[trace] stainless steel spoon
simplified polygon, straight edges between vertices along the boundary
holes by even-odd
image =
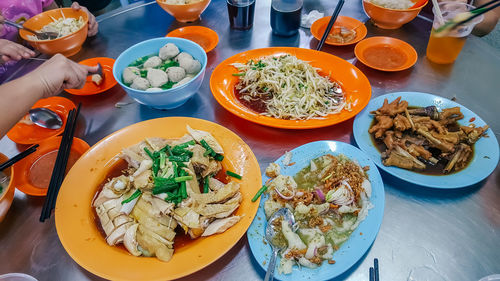
[[[5,20],[5,23],[9,25],[13,26],[19,29],[24,29],[29,32],[33,33],[39,40],[47,40],[55,39],[58,37],[58,33],[54,32],[41,32],[35,31],[20,24],[13,22],[9,20]]]
[[[286,241],[280,241],[274,238],[281,232],[281,223],[279,223],[277,227],[275,221],[281,218],[288,223],[291,229],[294,230],[295,221],[294,216],[290,210],[286,208],[282,208],[275,212],[270,218],[267,223],[265,237],[269,244],[271,245],[273,252],[271,259],[268,266],[264,281],[272,281],[274,278],[274,273],[276,262],[277,256],[279,252],[287,247]]]
[[[58,129],[62,127],[63,123],[63,122],[59,115],[53,111],[49,109],[45,108],[35,108],[29,110],[29,116],[31,121],[38,126],[50,129]]]

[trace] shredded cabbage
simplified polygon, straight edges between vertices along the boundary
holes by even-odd
[[[251,60],[245,64],[239,63],[232,64],[240,73],[233,75],[241,77],[236,87],[239,92],[240,98],[248,102],[260,100],[266,104],[267,110],[262,115],[283,119],[294,119],[294,120],[323,118],[328,115],[341,112],[347,104],[340,85],[317,73],[318,69],[292,55],[285,55],[277,57],[270,56],[261,58],[258,62]]]
[[[73,33],[79,30],[86,23],[81,15],[78,19],[74,18],[66,18],[61,10],[62,17],[58,19],[51,17],[53,21],[43,27],[39,32],[54,32],[58,33],[57,38],[63,37]],[[28,35],[29,40],[33,40],[44,41],[39,39],[37,37],[32,35]]]

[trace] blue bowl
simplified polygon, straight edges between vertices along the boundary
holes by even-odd
[[[207,61],[207,57],[203,48],[192,41],[180,38],[168,37],[162,37],[144,41],[134,45],[123,52],[116,60],[113,69],[113,74],[115,79],[127,93],[131,97],[139,103],[158,109],[172,109],[182,105],[197,92],[201,85],[204,77]],[[178,87],[156,92],[148,92],[131,88],[123,83],[122,78],[123,70],[134,61],[139,58],[147,55],[158,54],[160,48],[169,43],[173,43],[179,48],[181,52],[186,52],[192,55],[192,57],[200,62],[202,67],[199,73],[190,81]]]

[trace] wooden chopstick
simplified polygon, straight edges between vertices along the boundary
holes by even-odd
[[[61,141],[58,153],[50,181],[46,199],[45,200],[40,219],[41,223],[45,221],[45,219],[49,218],[54,207],[58,192],[64,178],[66,168],[70,153],[73,140],[74,132],[76,124],[77,116],[79,112],[81,104],[80,103],[78,107],[75,111],[74,109],[69,112],[64,132]]]
[[[8,168],[17,162],[23,159],[29,155],[36,151],[36,150],[39,146],[40,145],[36,144],[16,155],[0,165],[0,171],[2,171]]]
[[[324,32],[320,42],[317,47],[316,50],[320,51],[330,32],[344,4],[345,0],[340,0],[337,5],[331,17],[327,27]]]

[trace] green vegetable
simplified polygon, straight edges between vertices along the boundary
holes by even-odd
[[[208,176],[204,178],[203,191],[203,193],[208,193],[209,191],[209,176]]]
[[[147,76],[147,72],[149,71],[145,70],[140,70],[140,75],[142,78],[146,78]]]
[[[191,157],[193,156],[193,152],[177,146],[172,149],[173,156],[174,155],[179,155],[177,156],[184,155],[189,155],[187,156]]]
[[[263,185],[257,192],[253,198],[250,200],[253,202],[255,202],[262,194],[263,193],[267,190],[267,186],[265,185]]]
[[[169,155],[170,155],[171,157],[172,153],[170,145],[167,144],[167,145],[159,151],[163,152],[167,152],[168,154]]]
[[[164,84],[161,86],[160,87],[160,88],[165,90],[167,89],[171,89],[177,82],[168,81],[168,82]]]
[[[168,157],[169,160],[175,162],[189,162],[190,158],[189,156],[185,155],[179,156],[173,155]]]
[[[176,190],[178,187],[178,185],[176,184],[174,185],[166,185],[159,187],[154,187],[152,191],[152,192],[154,195],[164,193],[166,193],[170,191]]]
[[[126,199],[121,202],[122,205],[126,203],[128,203],[137,198],[141,195],[142,192],[138,189],[130,196],[130,197]]]
[[[193,178],[192,176],[189,176],[185,175],[187,176],[182,176],[174,178],[174,181],[178,183],[180,182],[184,182],[190,180],[194,179]]]
[[[244,72],[242,73],[233,73],[232,76],[243,76],[247,73]]]
[[[191,145],[195,145],[197,143],[193,140],[187,142],[174,146],[173,150],[174,149],[184,149]]]
[[[226,174],[230,176],[238,179],[242,179],[242,176],[239,175],[235,173],[230,171],[226,171]]]
[[[200,142],[200,144],[206,149],[206,153],[205,151],[204,156],[211,155],[209,156],[215,157],[217,153],[216,153],[204,139],[203,138]]]
[[[166,165],[166,154],[164,153],[160,153],[160,161],[159,165],[160,169],[164,169]]]
[[[217,153],[215,157],[214,158],[215,160],[221,162],[219,161],[223,161],[224,157],[223,155]]]
[[[139,66],[144,64],[150,57],[149,55],[142,57],[136,60],[130,64],[128,65],[131,66]]]
[[[169,60],[170,61],[167,61],[158,67],[162,70],[165,71],[170,67],[179,66],[179,63],[178,62]]]
[[[146,147],[144,147],[144,150],[153,161],[155,159],[152,152]]]

